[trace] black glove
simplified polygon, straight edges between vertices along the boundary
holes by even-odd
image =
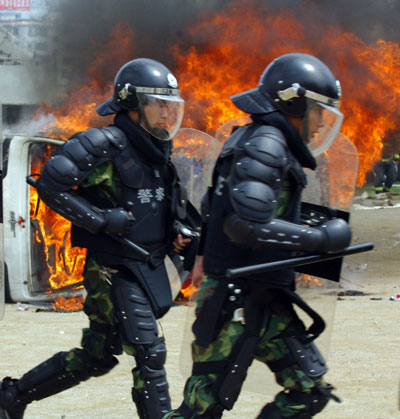
[[[128,228],[132,225],[135,219],[131,213],[122,208],[113,208],[109,209],[104,209],[104,223],[101,230],[106,234],[122,236],[126,233]]]
[[[327,221],[320,225],[314,228],[320,231],[324,234],[324,239],[321,244],[321,249],[317,249],[323,252],[327,252],[343,250],[345,248],[349,246],[352,237],[351,230],[347,222],[340,218]]]

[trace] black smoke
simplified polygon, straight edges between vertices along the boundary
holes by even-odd
[[[319,22],[315,37],[322,37],[325,25],[332,25],[343,31],[353,33],[365,43],[373,43],[380,39],[398,43],[400,39],[400,29],[398,24],[400,15],[400,2],[393,0],[284,0],[277,1],[271,0],[133,0],[60,0],[54,6],[51,14],[53,22],[54,40],[57,47],[58,62],[66,63],[64,67],[71,69],[68,75],[71,85],[79,83],[87,76],[87,70],[93,61],[101,46],[109,41],[111,32],[117,24],[122,24],[131,29],[135,39],[135,50],[131,52],[132,58],[139,56],[155,58],[173,69],[174,64],[170,49],[172,45],[179,44],[181,52],[195,44],[198,40],[190,38],[188,30],[198,22],[220,12],[236,3],[257,9],[261,16],[288,10],[296,16],[303,24],[315,27],[315,22]],[[115,72],[123,63],[114,62],[107,67],[105,77],[112,80]],[[209,47],[215,38],[212,29],[201,37],[201,42]]]

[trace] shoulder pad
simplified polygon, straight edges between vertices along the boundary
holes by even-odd
[[[221,151],[220,155],[221,159],[233,153],[234,150],[239,141],[242,139],[246,129],[249,126],[245,126],[235,129],[234,131],[227,140],[224,145]]]
[[[53,189],[57,191],[64,191],[79,183],[81,172],[75,163],[66,156],[62,154],[58,154],[50,157],[50,158],[46,163],[41,173],[39,180],[40,183],[49,185]]]
[[[243,144],[245,154],[249,155],[253,159],[257,160],[266,165],[279,168],[284,167],[288,164],[288,150],[286,141],[281,131],[274,127],[261,125],[250,135],[248,140]]]
[[[124,147],[114,146],[117,142],[114,136],[108,128],[101,129],[96,128],[92,128],[76,135],[82,145],[87,151],[89,153],[98,158],[111,158],[111,155],[115,155],[116,148],[121,149]]]
[[[113,146],[120,150],[122,150],[127,147],[128,140],[126,134],[119,128],[115,126],[109,126],[107,127],[102,129],[102,130],[109,140]]]
[[[83,146],[80,140],[76,137],[72,137],[65,143],[59,151],[59,154],[65,156],[71,161],[75,163],[81,171],[87,171],[92,169],[95,164],[96,157],[87,151]]]

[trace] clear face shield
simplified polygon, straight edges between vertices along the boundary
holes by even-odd
[[[315,157],[323,153],[330,145],[336,137],[339,132],[343,119],[343,115],[337,107],[332,106],[308,99],[306,100],[310,102],[302,123],[301,130],[301,134],[303,139],[314,156]]]
[[[166,141],[170,141],[179,129],[182,122],[184,110],[184,101],[179,95],[139,93],[137,93],[139,101],[139,122],[142,127],[154,137]]]

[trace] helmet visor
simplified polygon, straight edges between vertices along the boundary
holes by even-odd
[[[339,132],[343,119],[343,115],[338,108],[317,102],[313,102],[308,108],[305,116],[303,120],[302,132],[302,136],[314,157],[315,157],[323,153],[330,145],[336,137]]]
[[[166,141],[171,140],[179,129],[183,118],[184,108],[184,100],[178,95],[163,95],[138,93],[139,105],[140,125],[154,137]]]

